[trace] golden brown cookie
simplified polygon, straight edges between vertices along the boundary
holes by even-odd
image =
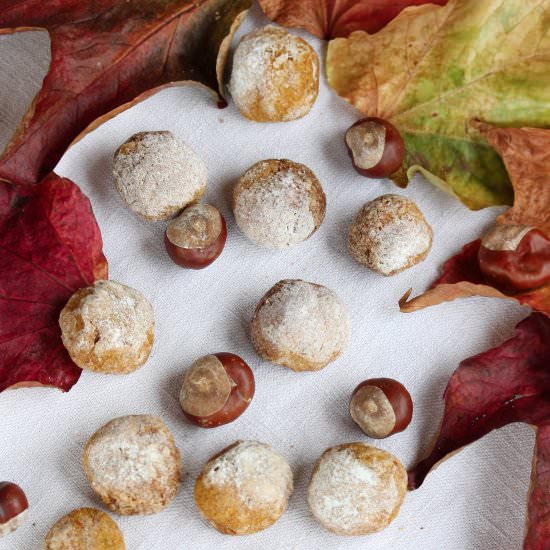
[[[148,415],[134,415],[113,419],[98,430],[86,444],[83,455],[83,467],[91,487],[101,498],[107,507],[114,512],[122,515],[151,514],[160,512],[170,504],[179,490],[181,479],[180,455],[171,433],[160,418]]]
[[[51,528],[46,536],[45,545],[45,550],[125,550],[125,544],[122,532],[112,518],[102,511],[91,508],[81,508],[73,511],[59,519]]]
[[[317,520],[328,530],[340,535],[365,535],[379,531],[387,527],[396,516],[404,499],[407,489],[407,472],[398,459],[388,452],[362,443],[350,443],[333,447],[325,451],[315,465],[309,484],[308,501],[311,511]]]
[[[258,354],[265,359],[290,368],[295,371],[320,370],[342,354],[349,337],[349,318],[345,305],[333,291],[323,286],[300,280],[282,280],[267,292],[257,306],[251,325],[251,340]]]
[[[312,47],[304,40],[278,27],[268,26],[263,29],[249,33],[241,39],[235,51],[229,88],[233,99],[241,113],[249,119],[260,122],[290,121],[303,117],[310,111],[318,95],[319,87],[319,59]]]
[[[59,322],[62,334],[62,340],[73,361],[81,368],[107,374],[124,374],[134,371],[147,361],[153,344],[154,336],[154,312],[152,306],[140,292],[115,281],[100,280],[88,287],[78,290],[69,300],[60,315]]]
[[[195,484],[195,501],[203,517],[221,533],[235,535],[251,534],[267,528],[277,521],[284,512],[293,489],[293,476],[290,467],[284,458],[268,445],[253,441],[237,441],[212,458],[203,468]]]
[[[189,146],[168,131],[137,132],[118,148],[114,156],[113,169],[115,187],[126,205],[133,211],[145,219],[154,221],[167,220],[176,216],[188,205],[199,200],[204,193],[207,185],[207,170],[205,164]]]
[[[305,165],[285,159],[272,159],[257,162],[240,178],[233,191],[233,210],[237,224],[243,233],[254,243],[269,248],[285,248],[305,241],[319,228],[325,217],[326,205],[326,198],[321,185],[314,173]]]
[[[387,276],[394,275],[419,263],[425,259],[431,249],[433,236],[432,229],[415,203],[404,196],[391,194],[382,196],[364,205],[353,221],[349,229],[348,244],[350,253],[357,261],[376,272]]]

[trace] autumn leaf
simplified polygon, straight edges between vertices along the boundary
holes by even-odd
[[[0,391],[13,387],[33,385],[54,386],[67,392],[79,379],[81,371],[72,361],[62,343],[58,319],[61,310],[69,298],[76,290],[108,276],[107,261],[103,255],[101,235],[88,200],[72,181],[52,174],[33,190],[30,196],[21,198],[15,195],[11,185],[0,183],[0,205],[5,197],[4,208],[0,210],[0,251],[2,259],[0,263]]]
[[[461,298],[476,296],[514,300],[523,305],[527,305],[536,311],[544,313],[550,317],[550,283],[536,289],[523,292],[511,293],[506,293],[486,284],[479,268],[478,255],[481,240],[478,239],[464,246],[461,252],[452,257],[444,264],[441,276],[428,291],[410,300],[411,289],[399,301],[401,311],[405,313],[411,313],[431,306]]]
[[[36,184],[53,169],[71,142],[110,117],[151,95],[163,87],[195,81],[218,90],[231,36],[252,0],[104,0],[89,2],[76,0],[0,0],[0,34],[46,28],[50,36],[52,62],[41,89],[0,159],[0,178],[17,184]]]
[[[516,129],[494,128],[481,128],[489,141],[502,156],[511,177],[515,194],[514,206],[498,218],[498,223],[505,224],[509,223],[537,227],[550,236],[550,130],[527,128]],[[550,316],[550,283],[534,290],[518,293],[505,293],[486,284],[479,268],[477,256],[480,244],[480,239],[468,244],[457,254],[452,257],[444,264],[441,276],[428,291],[410,300],[410,289],[399,302],[402,312],[412,312],[447,301],[472,296],[480,296],[512,299]]]
[[[514,186],[514,206],[498,219],[500,223],[529,225],[539,228],[550,236],[550,130],[531,128],[492,128],[485,132],[486,138],[502,157]]]
[[[299,0],[258,0],[267,17],[283,26],[303,28],[319,38],[330,39],[338,37],[347,37],[352,31],[363,30],[372,33],[377,32],[400,13],[405,7],[430,3],[430,0]],[[444,5],[448,0],[431,0],[435,4]]]
[[[12,205],[16,198],[17,192],[14,186],[4,183],[0,182],[0,220],[5,216],[9,214],[12,207]]]
[[[446,7],[427,5],[408,8],[378,33],[355,32],[348,39],[338,38],[329,44],[327,56],[327,76],[333,89],[366,115],[387,119],[401,131],[406,145],[406,157],[402,169],[393,179],[403,187],[415,173],[420,172],[434,185],[454,195],[472,209],[501,204],[511,204],[513,196],[509,178],[501,158],[473,122],[479,120],[497,127],[550,126],[550,0],[450,0]]]
[[[409,471],[409,489],[418,489],[432,469],[461,448],[479,439],[493,430],[514,422],[523,422],[538,427],[528,508],[527,532],[524,549],[529,550],[539,550],[550,545],[550,382],[550,319],[540,314],[533,314],[517,325],[514,337],[499,346],[463,361],[451,377],[444,394],[445,409],[439,432],[432,449],[426,458]]]

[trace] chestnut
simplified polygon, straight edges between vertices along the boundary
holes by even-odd
[[[186,371],[180,393],[180,404],[185,415],[193,423],[204,428],[214,428],[232,422],[242,414],[250,404],[255,392],[255,384],[253,372],[243,359],[236,355],[229,353],[217,353],[212,355],[208,355],[198,360]]]
[[[28,502],[25,493],[17,484],[10,482],[0,482],[0,537],[8,534],[16,530],[25,518],[28,507]]]
[[[501,290],[514,291],[521,291],[533,289],[541,286],[550,281],[550,239],[541,231],[530,226],[514,225],[495,225],[483,238],[478,253],[478,260],[480,269],[486,280]]]
[[[398,130],[388,121],[374,117],[370,117],[361,120],[352,125],[345,134],[345,142],[354,166],[358,173],[366,177],[375,178],[389,177],[401,167],[405,156],[405,147],[404,142]]]
[[[353,392],[349,405],[350,415],[366,435],[373,438],[381,439],[402,431],[408,426],[412,419],[413,403],[410,395],[406,388],[399,382],[393,379],[385,378],[373,378],[365,381],[358,385]]]
[[[213,263],[219,256],[224,248],[227,236],[226,222],[221,212],[211,205],[205,204],[195,204],[185,209],[181,215],[169,223],[164,236],[165,247],[170,257],[176,264],[188,269],[202,269]]]

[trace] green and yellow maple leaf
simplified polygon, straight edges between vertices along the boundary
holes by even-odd
[[[432,183],[457,197],[471,209],[513,202],[512,186],[502,160],[480,131],[478,121],[498,127],[550,127],[550,0],[451,0],[446,6],[427,5],[408,8],[376,35],[358,31],[330,42],[327,55],[327,77],[334,90],[368,116],[377,116],[391,121],[402,133],[406,146],[406,157],[402,169],[393,179],[403,187],[416,172],[420,172]]]

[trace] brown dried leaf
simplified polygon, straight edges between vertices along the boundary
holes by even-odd
[[[267,17],[284,26],[302,28],[321,38],[330,39],[338,37],[346,37],[352,32],[359,30],[376,33],[408,6],[432,3],[442,5],[449,0],[299,0],[258,0]]]
[[[533,128],[493,128],[484,133],[486,138],[502,157],[514,187],[515,198],[513,207],[497,219],[499,223],[532,225],[550,235],[550,130]]]
[[[326,71],[329,83],[339,95],[356,107],[366,116],[380,117],[390,121],[401,133],[405,142],[406,154],[397,182],[401,187],[419,171],[432,184],[458,198],[471,209],[513,203],[511,182],[501,158],[470,121],[478,119],[499,127],[550,127],[550,0],[533,1],[517,0],[450,0],[445,7],[430,5],[407,8],[378,33],[353,32],[349,37],[332,40],[328,46]]]
[[[506,294],[489,285],[484,284],[482,275],[479,268],[477,256],[481,240],[476,240],[464,246],[461,252],[452,257],[444,264],[442,275],[428,291],[410,300],[411,289],[399,300],[400,311],[407,313],[415,312],[424,308],[461,298],[479,296],[514,300],[523,305],[527,305],[535,310],[550,316],[550,284],[534,290],[513,294]]]

